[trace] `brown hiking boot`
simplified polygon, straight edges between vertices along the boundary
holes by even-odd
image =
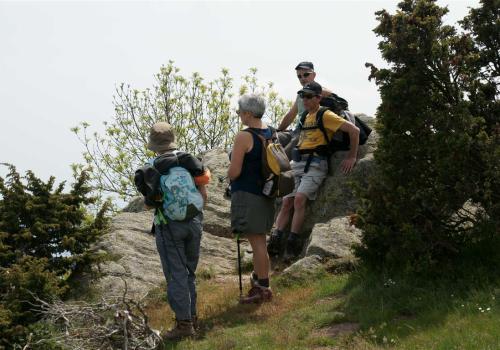
[[[270,288],[263,287],[256,285],[249,290],[247,297],[243,297],[240,299],[240,303],[242,304],[263,303],[261,302],[271,301],[273,296],[272,292]]]
[[[172,329],[168,331],[164,334],[163,338],[167,340],[177,340],[186,337],[190,337],[195,335],[195,331],[193,327],[193,322],[190,320],[176,320],[176,326]]]

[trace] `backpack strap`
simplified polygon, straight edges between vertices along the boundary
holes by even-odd
[[[277,134],[275,129],[271,127],[267,127],[271,130],[272,134],[271,138],[269,139],[267,139],[263,136],[250,128],[244,129],[241,131],[245,131],[250,133],[258,137],[262,142],[264,147],[265,147],[268,140],[273,140],[277,139]]]
[[[254,135],[259,139],[261,140],[261,164],[265,159],[266,155],[267,151],[266,152],[267,142],[271,139],[267,139],[263,136],[257,132],[249,128],[243,130],[241,131],[246,131],[253,135]],[[263,165],[261,171],[262,179],[265,180],[268,176],[267,171]],[[273,130],[272,128],[271,131]]]
[[[328,145],[330,141],[328,135],[324,126],[323,120],[323,116],[324,114],[328,109],[324,107],[320,107],[316,115],[316,122],[318,127],[322,132],[325,139],[327,145]]]
[[[303,125],[307,116],[309,112],[307,111],[308,110],[304,111],[300,117],[298,127],[300,131],[303,127]]]

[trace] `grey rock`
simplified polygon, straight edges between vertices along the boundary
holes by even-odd
[[[314,273],[318,268],[322,267],[322,258],[318,255],[309,255],[297,261],[288,267],[283,271],[283,275],[288,276],[295,277],[299,277],[308,274]]]
[[[150,234],[153,215],[153,210],[136,213],[120,213],[113,218],[110,230],[93,249],[109,253],[112,259],[98,266],[99,271],[103,276],[91,285],[103,296],[118,296],[123,294],[126,282],[128,295],[138,297],[145,295],[150,289],[161,286],[164,282],[164,278],[154,236]],[[201,274],[204,269],[214,275],[223,274],[234,274],[237,270],[237,250],[235,240],[211,235],[210,233],[204,232],[202,238],[199,266],[197,271]],[[244,255],[244,261],[248,261],[252,254],[244,254],[250,251],[248,243],[243,242],[241,248]]]
[[[341,217],[339,218],[335,218],[324,224],[316,224],[313,229],[309,238],[305,254],[305,256],[319,256],[323,258],[327,257],[336,259],[350,257],[352,256],[352,246],[360,243],[361,231],[350,223],[348,217]]]
[[[321,187],[316,200],[308,203],[306,211],[306,217],[302,231],[306,234],[312,230],[317,223],[324,223],[332,218],[349,215],[355,212],[358,205],[358,201],[353,190],[353,185],[364,187],[370,175],[374,173],[375,169],[375,165],[373,154],[378,140],[378,136],[375,130],[373,130],[366,144],[359,147],[357,164],[351,172],[347,175],[343,174],[340,168],[341,163],[348,153],[347,151],[340,151],[335,153],[330,160],[331,175],[328,175]],[[357,115],[373,128],[376,119],[361,115]]]
[[[121,210],[124,212],[129,212],[136,213],[144,211],[148,211],[147,210],[144,205],[144,200],[143,196],[137,196],[133,198],[132,198],[130,202],[127,204],[128,205]]]
[[[208,202],[204,210],[204,230],[214,235],[222,237],[232,237],[230,225],[230,200],[224,197],[225,190],[229,182],[226,177],[228,168],[230,163],[228,155],[222,148],[217,148],[207,152],[203,156],[203,162],[210,170],[213,178],[207,187],[208,197]]]

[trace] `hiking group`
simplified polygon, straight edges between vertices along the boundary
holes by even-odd
[[[227,175],[230,180],[231,204],[231,227],[238,240],[238,253],[240,237],[248,240],[252,248],[254,269],[250,276],[251,286],[246,296],[241,296],[241,269],[240,274],[240,303],[257,303],[270,301],[273,296],[269,280],[270,256],[277,256],[283,253],[285,261],[291,261],[299,256],[303,248],[304,240],[301,233],[307,203],[316,199],[319,188],[329,172],[329,156],[337,149],[349,150],[341,164],[341,170],[346,174],[355,167],[358,145],[366,140],[369,128],[357,128],[358,121],[335,113],[347,108],[347,102],[315,82],[316,75],[312,62],[301,62],[294,68],[302,88],[298,92],[294,103],[277,129],[269,126],[262,120],[266,108],[264,98],[253,93],[239,97],[237,114],[245,128],[236,134],[231,154]],[[164,339],[176,339],[196,334],[197,322],[195,272],[198,264],[202,231],[203,207],[207,200],[206,186],[210,180],[210,171],[195,157],[188,153],[177,150],[174,132],[167,122],[158,122],[152,126],[147,147],[158,155],[135,173],[136,188],[145,196],[146,207],[156,208],[153,227],[156,243],[167,285],[167,300],[176,317],[176,326],[164,335]],[[279,141],[278,134],[288,128],[298,114],[299,118],[286,151]],[[275,201],[276,197],[282,197],[281,209],[275,217]],[[274,228],[267,243],[265,237]]]

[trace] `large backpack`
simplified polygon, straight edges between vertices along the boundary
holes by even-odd
[[[319,101],[321,106],[316,115],[316,127],[308,127],[307,129],[319,128],[321,131],[326,141],[326,145],[320,146],[310,152],[310,156],[306,164],[304,171],[307,172],[312,158],[312,152],[327,158],[328,162],[328,172],[331,172],[329,158],[335,152],[341,150],[350,150],[350,141],[349,134],[340,130],[334,133],[331,139],[329,138],[323,122],[323,116],[326,111],[330,110],[358,127],[360,131],[359,138],[359,144],[361,145],[365,144],[372,130],[368,125],[348,110],[348,104],[346,100],[332,93],[328,96],[324,97]],[[308,111],[304,111],[301,116],[298,127],[300,130],[304,129],[303,125],[308,114]]]
[[[328,156],[339,150],[349,150],[350,143],[349,134],[339,130],[335,132],[330,140],[324,127],[323,120],[323,115],[326,110],[330,110],[341,117],[357,126],[360,130],[359,139],[359,145],[364,145],[366,142],[372,130],[368,125],[348,110],[348,104],[346,100],[332,93],[329,96],[323,97],[320,102],[321,107],[316,115],[316,125],[322,132],[329,147],[319,150],[323,155]],[[309,111],[304,111],[301,116],[299,123],[299,127],[301,130]]]
[[[244,129],[247,131],[257,136],[262,141],[262,176],[264,181],[262,192],[265,196],[273,198],[278,197],[282,197],[292,192],[295,184],[294,178],[289,159],[287,156],[283,147],[280,143],[275,129],[271,128],[272,136],[269,140],[251,129]]]
[[[134,180],[137,188],[144,196],[146,204],[161,210],[161,214],[174,221],[183,221],[188,220],[199,214],[202,210],[203,206],[203,199],[194,182],[193,178],[187,169],[178,165],[177,151],[173,152],[177,160],[177,164],[168,168],[164,173],[160,173],[155,165],[159,157],[152,160],[142,168],[136,171]]]

